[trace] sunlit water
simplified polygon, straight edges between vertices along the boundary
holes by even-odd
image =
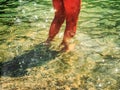
[[[42,1],[38,0],[12,0],[8,1],[2,0],[0,2],[0,62],[1,68],[0,66],[1,72],[2,90],[21,90],[29,90],[27,89],[34,90],[65,90],[120,90],[120,10],[120,0],[83,0],[81,12],[79,18],[78,26],[76,35],[74,39],[73,39],[76,44],[75,51],[68,53],[57,53],[58,48],[57,48],[61,41],[65,24],[63,24],[61,31],[52,44],[53,44],[49,49],[40,43],[46,40],[49,28],[54,15],[54,10],[51,4],[52,4],[51,0],[46,0]]]

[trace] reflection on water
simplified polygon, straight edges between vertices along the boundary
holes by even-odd
[[[53,44],[49,49],[44,46],[39,44],[46,39],[51,22],[54,15],[54,11],[51,5],[52,4],[51,0],[46,0],[42,1],[38,0],[17,0],[19,1],[13,0],[1,0],[0,3],[0,65],[1,73],[2,89],[17,90],[17,89],[26,90],[30,89],[33,90],[37,90],[50,89],[54,90],[58,89],[65,90],[119,90],[120,88],[119,83],[120,85],[120,10],[120,0],[83,0],[81,13],[79,19],[76,37],[75,36],[74,40],[76,44],[76,48],[75,51],[68,53],[57,53],[57,47],[60,43],[62,31],[60,33],[52,44]],[[64,26],[60,29],[64,29],[65,24]]]

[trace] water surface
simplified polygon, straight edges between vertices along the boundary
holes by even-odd
[[[37,0],[17,0],[19,1],[13,0],[1,0],[0,3],[0,57],[2,89],[5,90],[14,90],[12,89],[19,90],[36,90],[49,89],[55,90],[57,89],[66,90],[119,90],[120,88],[119,83],[120,85],[120,10],[120,0],[83,0],[81,12],[79,16],[79,19],[77,31],[75,38],[73,39],[76,44],[75,51],[68,53],[58,53],[58,45],[60,44],[65,26],[64,23],[61,31],[55,39],[50,48],[48,48],[41,44],[42,42],[46,40],[48,33],[50,25],[52,21],[54,15],[54,11],[52,7],[52,3],[51,0],[43,0],[45,1]]]

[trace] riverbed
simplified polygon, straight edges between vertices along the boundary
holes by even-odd
[[[70,52],[66,53],[60,53],[58,47],[62,39],[63,34],[65,26],[65,22],[63,25],[59,34],[57,35],[52,43],[51,47],[47,47],[42,44],[46,39],[48,35],[50,25],[54,16],[54,11],[51,0],[46,0],[42,1],[38,0],[17,0],[19,1],[13,0],[8,1],[2,0],[0,2],[0,60],[1,79],[2,90],[119,90],[120,88],[120,10],[120,0],[114,0],[83,0],[82,5],[81,11],[79,17],[76,36],[73,39],[73,41],[76,45],[74,50]]]

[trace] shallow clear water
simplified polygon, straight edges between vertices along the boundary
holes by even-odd
[[[79,16],[79,20],[78,24],[77,33],[74,39],[76,46],[74,51],[70,53],[58,53],[57,48],[61,41],[61,37],[65,26],[65,23],[61,29],[61,31],[58,35],[55,40],[52,44],[53,44],[49,49],[44,46],[39,44],[46,40],[49,28],[54,15],[54,11],[52,7],[52,3],[51,0],[46,0],[42,1],[38,0],[31,1],[33,0],[12,0],[8,1],[4,0],[0,0],[0,62],[1,68],[0,66],[1,71],[3,90],[7,88],[11,90],[18,88],[18,89],[22,87],[23,90],[31,85],[31,90],[42,89],[46,87],[49,87],[48,89],[53,89],[49,86],[48,82],[49,81],[51,82],[51,86],[58,89],[63,88],[67,90],[67,88],[73,90],[119,90],[120,88],[119,83],[120,85],[120,10],[120,0],[83,0],[81,12]],[[38,85],[38,82],[42,82],[46,85]],[[28,83],[28,86],[26,85],[23,87],[24,83]],[[31,80],[35,84],[30,84]],[[23,84],[21,81],[25,81]],[[6,84],[6,80],[8,81]],[[16,84],[20,83],[22,84]],[[36,86],[36,88],[33,87]]]

